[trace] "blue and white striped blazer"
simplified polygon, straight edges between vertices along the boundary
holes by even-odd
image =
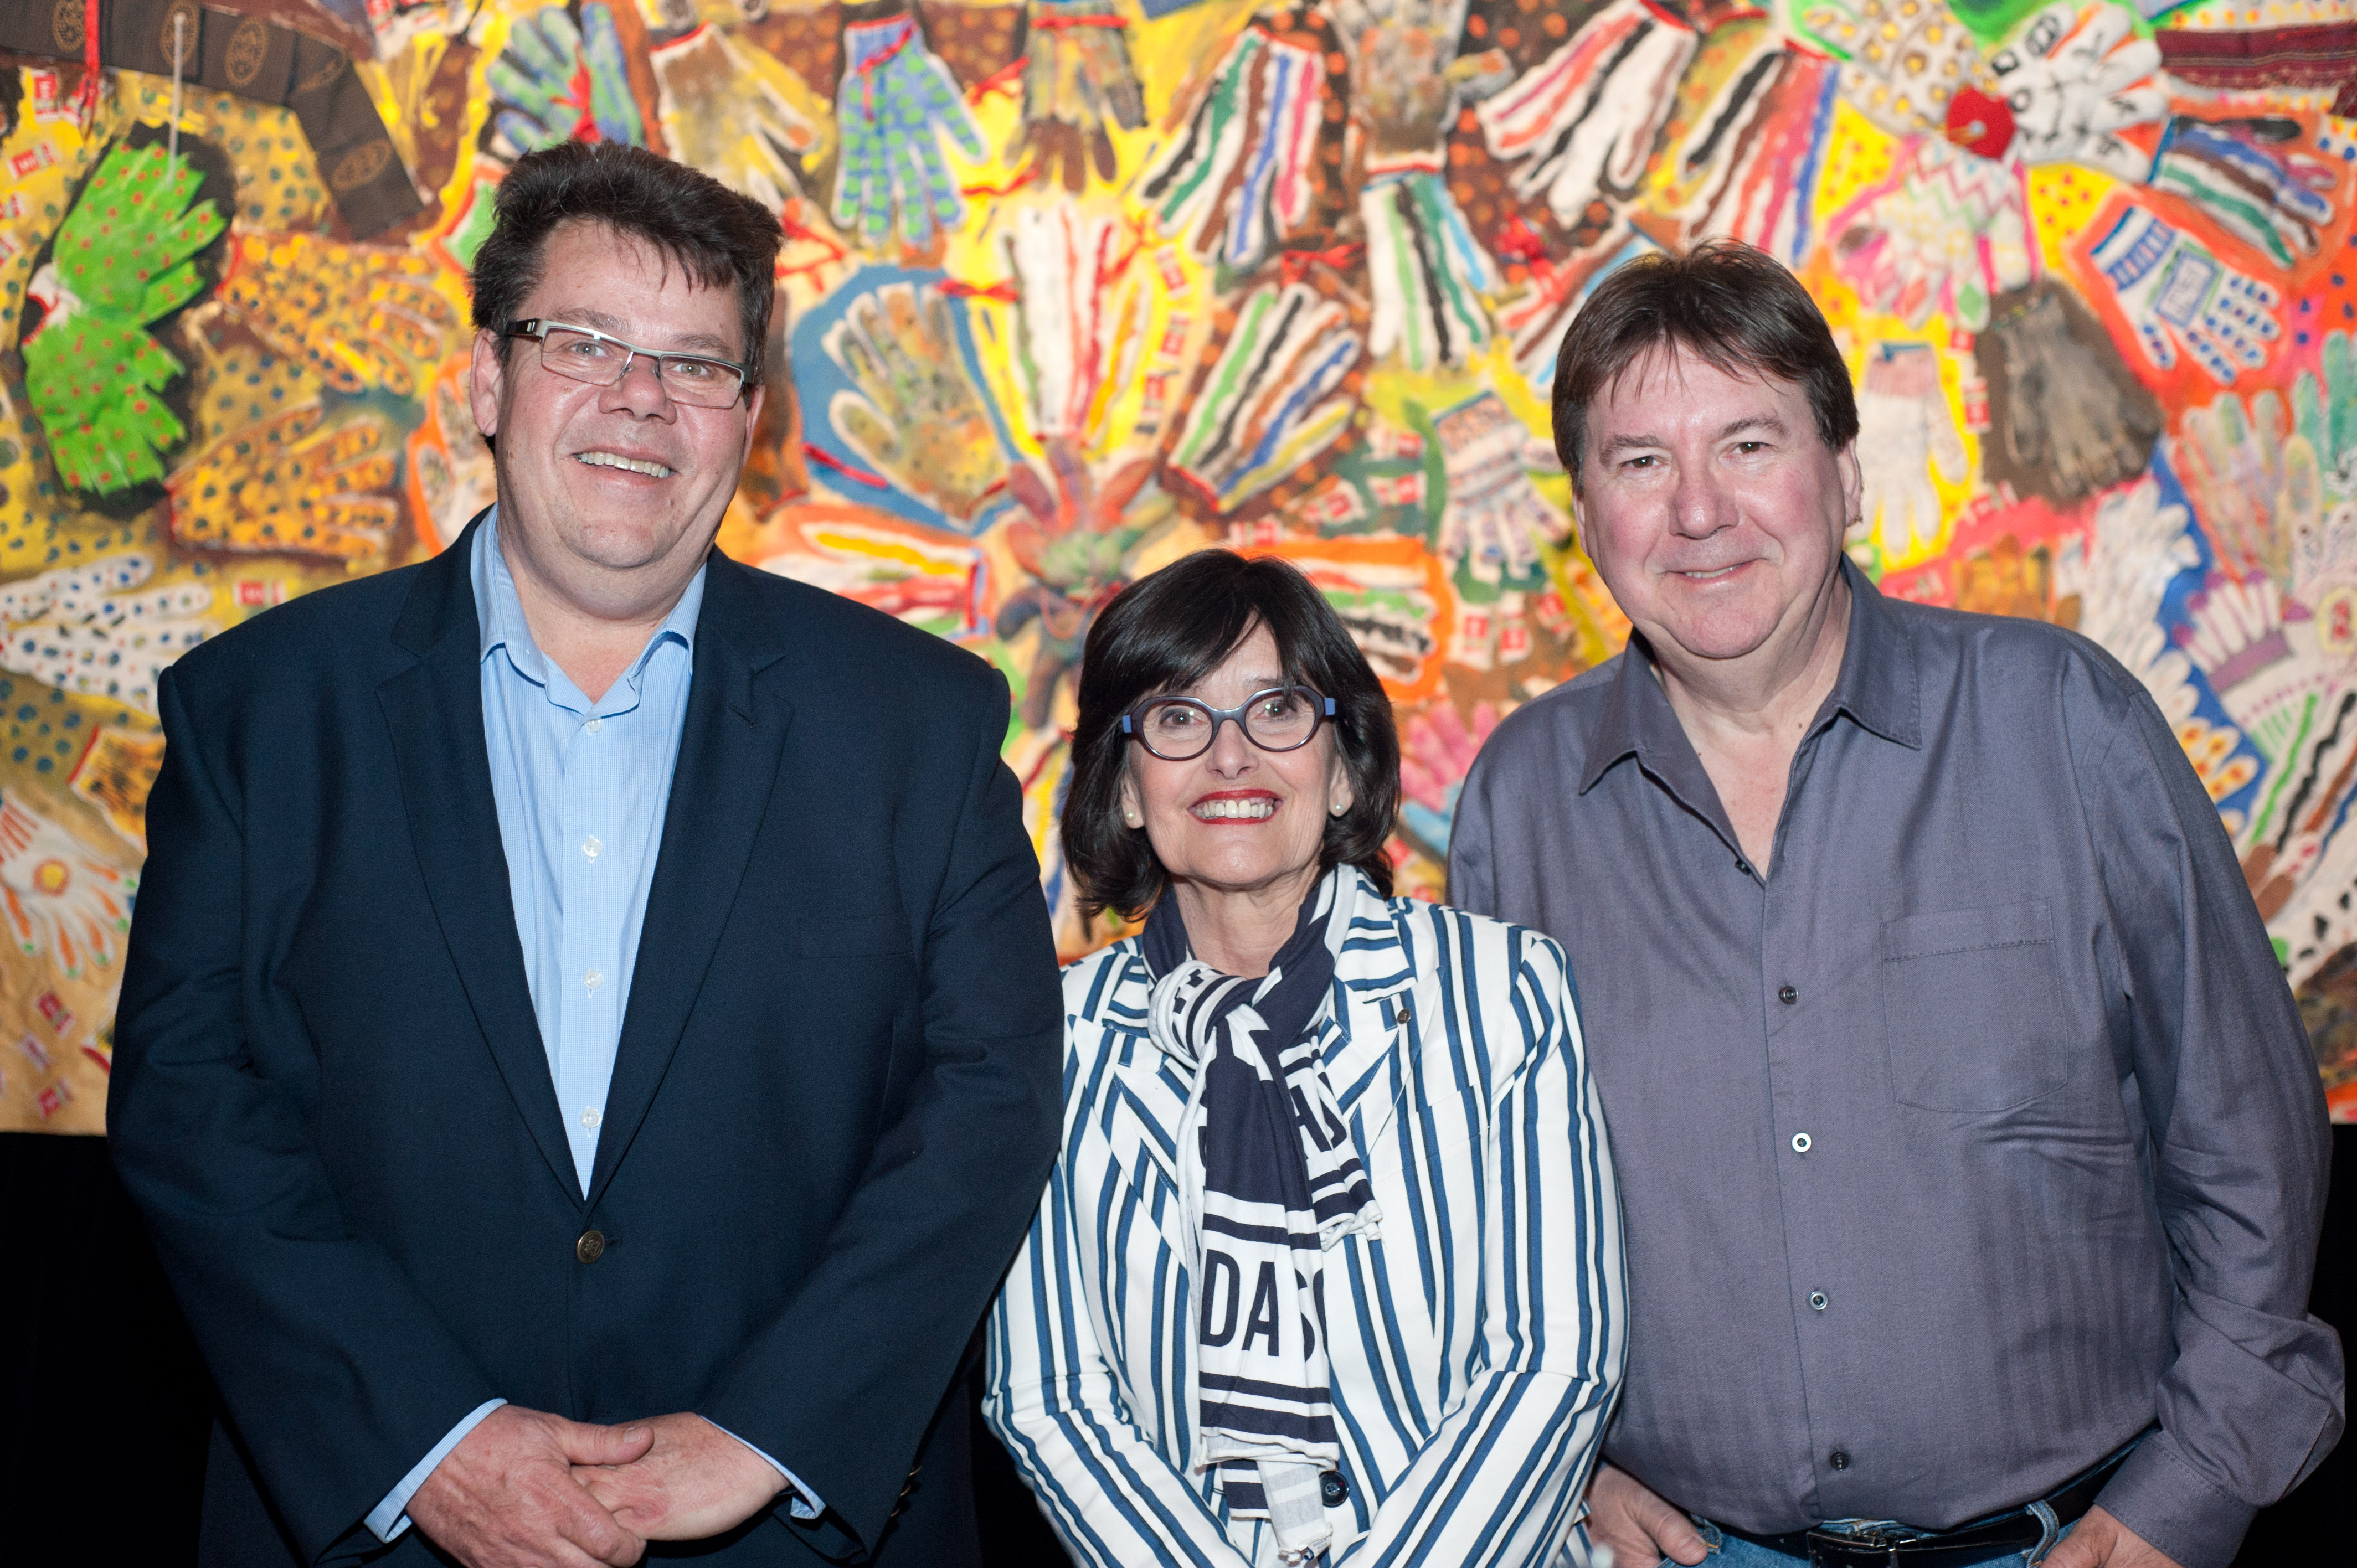
[[[1544,1568],[1565,1552],[1624,1365],[1626,1298],[1619,1198],[1564,950],[1536,931],[1404,898],[1385,900],[1353,872],[1345,885],[1352,903],[1320,1049],[1383,1217],[1380,1240],[1349,1236],[1328,1259],[1325,1326],[1348,1498],[1332,1509],[1334,1567]],[[1073,1553],[1099,1568],[1274,1565],[1276,1547],[1264,1524],[1230,1520],[1213,1471],[1199,1468],[1190,1249],[1183,1234],[1174,1138],[1189,1090],[1146,1033],[1151,979],[1134,938],[1066,969],[1065,1139],[1047,1192],[990,1320],[987,1416]]]

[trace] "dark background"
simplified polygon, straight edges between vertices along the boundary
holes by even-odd
[[[77,1568],[86,1564],[171,1568],[192,1563],[210,1396],[208,1380],[100,1138],[0,1133],[0,1561]],[[2345,1442],[2296,1495],[2258,1517],[2236,1568],[2294,1568],[2347,1559],[2346,1499],[2357,1494],[2357,1443]],[[2333,1129],[2334,1167],[2311,1310],[2352,1338],[2357,1323],[2357,1126]],[[1006,1458],[985,1437],[978,1444],[978,1492],[987,1554],[999,1568],[1053,1568],[1061,1557]]]

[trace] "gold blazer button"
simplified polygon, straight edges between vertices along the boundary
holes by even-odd
[[[578,1261],[585,1264],[596,1263],[604,1254],[608,1243],[602,1231],[593,1229],[584,1232],[576,1241],[576,1251]]]

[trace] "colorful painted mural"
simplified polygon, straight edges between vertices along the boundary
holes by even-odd
[[[1208,542],[1292,558],[1327,590],[1396,699],[1408,760],[1395,857],[1407,889],[1437,897],[1458,781],[1501,716],[1616,650],[1627,627],[1578,549],[1568,487],[1546,435],[1555,345],[1598,277],[1629,257],[1731,234],[1783,258],[1820,298],[1857,374],[1870,513],[1854,554],[1889,593],[2075,626],[2147,682],[2216,800],[2305,1010],[2337,1114],[2357,1112],[2357,5],[2020,0],[23,0],[0,17],[0,1129],[100,1130],[117,985],[159,754],[155,679],[187,647],[291,596],[439,551],[491,496],[491,470],[463,398],[468,266],[508,165],[568,136],[640,143],[700,167],[778,210],[788,233],[759,446],[720,541],[737,557],[849,595],[973,649],[1006,671],[1017,701],[1007,739],[1068,955],[1114,934],[1080,918],[1055,845],[1075,664],[1093,615],[1127,580]]]

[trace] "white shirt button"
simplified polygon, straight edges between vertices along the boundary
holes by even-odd
[[[600,971],[592,967],[585,973],[584,982],[587,991],[593,993],[602,985],[605,978]]]
[[[1812,1309],[1820,1312],[1826,1310],[1830,1300],[1823,1291],[1812,1292],[1807,1300]]]
[[[580,1116],[580,1122],[585,1128],[595,1129],[599,1126],[602,1119],[600,1111],[595,1107],[589,1107],[583,1110]]]
[[[1813,1140],[1806,1132],[1795,1133],[1791,1140],[1791,1148],[1797,1154],[1806,1155],[1813,1145]]]
[[[582,727],[588,733],[594,735],[599,733],[603,725],[603,719],[599,717],[592,717],[586,722]]]
[[[601,841],[593,835],[586,838],[581,845],[581,852],[587,859],[594,861],[601,854],[603,847]]]

